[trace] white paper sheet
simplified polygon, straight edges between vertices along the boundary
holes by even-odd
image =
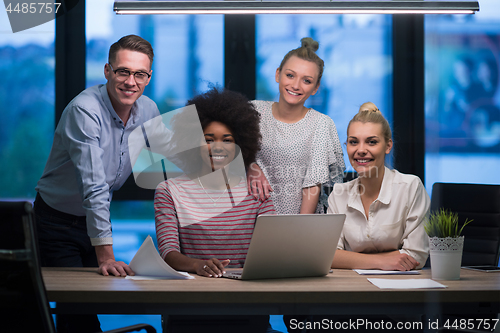
[[[404,271],[395,271],[379,270],[371,269],[373,270],[358,269],[354,269],[354,271],[361,275],[418,275],[421,273],[420,272],[416,270]]]
[[[366,279],[373,284],[381,289],[425,289],[444,288],[448,287],[442,284],[430,279],[391,279],[371,278]]]
[[[185,272],[179,272],[170,267],[161,257],[156,249],[152,240],[151,236],[147,236],[147,237],[129,264],[130,268],[135,272],[136,276],[127,276],[126,279],[143,280],[166,279],[194,279],[194,277]]]

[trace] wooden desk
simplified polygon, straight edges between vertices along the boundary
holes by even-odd
[[[444,312],[482,314],[500,312],[500,273],[488,273],[465,270],[461,270],[461,281],[442,281],[448,288],[442,289],[381,290],[367,281],[367,276],[362,276],[350,270],[336,270],[325,277],[243,281],[222,278],[214,279],[196,276],[195,280],[172,280],[136,281],[118,277],[105,277],[100,275],[93,268],[43,268],[42,272],[50,302],[59,302],[55,313],[148,314],[163,314],[167,315],[190,314],[235,314],[361,314],[438,314]],[[430,270],[423,270],[421,275],[393,276],[384,276],[390,279],[430,278]]]

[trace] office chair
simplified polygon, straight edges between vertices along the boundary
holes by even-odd
[[[35,229],[33,208],[30,202],[18,202],[0,201],[0,328],[1,332],[33,332],[56,333],[44,284],[41,273]],[[106,333],[133,332],[145,329],[147,333],[157,333],[153,326],[145,324],[139,324],[109,331]]]
[[[500,248],[500,185],[469,184],[447,183],[435,183],[432,190],[431,209],[433,211],[443,208],[450,210],[458,214],[460,227],[464,223],[465,219],[475,220],[464,228],[462,233],[465,237],[462,261],[462,266],[483,265],[492,265],[497,266],[499,262]]]
[[[500,185],[469,184],[451,183],[435,183],[432,190],[431,207],[431,211],[435,211],[441,208],[447,209],[458,214],[460,228],[466,219],[475,220],[463,229],[462,235],[465,235],[462,262],[462,266],[487,265],[492,265],[497,266],[499,262],[500,246]],[[482,315],[482,317],[466,316],[462,316],[451,314],[443,314],[445,318],[453,320],[456,319],[484,319],[488,317],[491,319],[497,318],[497,314]],[[471,330],[467,332],[484,332],[490,330]],[[440,329],[439,331],[464,331],[459,329],[453,330]]]

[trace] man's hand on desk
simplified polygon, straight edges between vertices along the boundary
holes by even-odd
[[[124,277],[128,275],[135,275],[135,273],[131,270],[129,266],[122,261],[118,262],[112,259],[109,259],[99,265],[98,272],[103,275],[107,276],[111,274],[115,276],[120,276]]]
[[[128,275],[136,275],[129,266],[122,261],[115,261],[113,252],[112,245],[102,245],[100,246],[95,246],[95,249],[99,265],[98,272],[105,276],[111,275],[124,277]]]

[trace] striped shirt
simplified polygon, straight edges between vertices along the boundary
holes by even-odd
[[[237,186],[232,187],[230,191],[205,189],[185,175],[179,177],[160,183],[156,189],[154,205],[156,229],[159,251],[163,260],[170,251],[177,251],[189,257],[205,260],[216,258],[220,260],[230,259],[231,261],[228,267],[242,267],[244,263],[254,228],[256,219],[258,215],[275,213],[271,198],[261,203],[248,194],[246,180],[242,179]]]

